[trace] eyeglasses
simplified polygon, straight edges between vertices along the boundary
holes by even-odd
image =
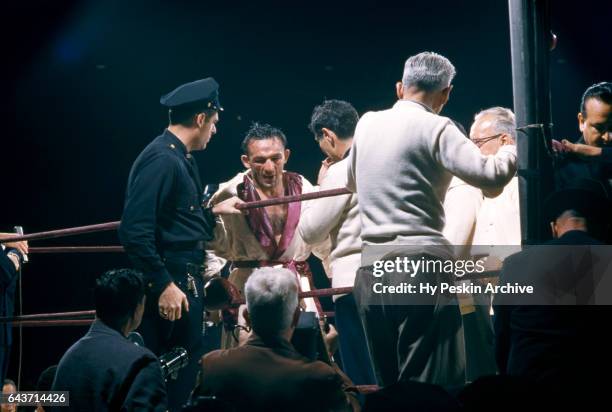
[[[477,139],[472,139],[472,141],[478,146],[476,147],[480,147],[486,143],[490,141],[498,138],[502,136],[503,134],[504,133],[499,133],[497,134]]]

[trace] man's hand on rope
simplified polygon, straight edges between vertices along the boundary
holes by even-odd
[[[164,319],[171,321],[179,320],[181,318],[183,308],[187,313],[189,310],[189,305],[187,297],[174,283],[170,283],[159,297],[158,303],[160,316]]]
[[[217,215],[222,214],[239,214],[243,212],[235,207],[240,204],[245,203],[241,199],[236,196],[234,196],[219,203],[213,206],[212,210],[213,214]]]
[[[566,150],[566,152],[572,153],[584,157],[591,157],[600,156],[602,153],[602,148],[579,143],[572,143],[565,139],[563,139],[561,143]]]
[[[16,242],[8,242],[3,244],[8,248],[11,248],[16,249],[23,255],[29,254],[28,253],[28,242],[26,241],[20,241]],[[13,237],[20,236],[14,233],[0,233],[0,237]]]
[[[329,330],[325,333],[324,338],[325,345],[330,357],[333,357],[336,352],[338,348],[338,333],[335,327],[330,324],[329,326]]]

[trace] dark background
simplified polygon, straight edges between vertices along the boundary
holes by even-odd
[[[474,112],[495,105],[512,107],[511,62],[507,2],[498,0],[401,2],[402,6],[354,2],[241,4],[237,2],[169,1],[69,1],[13,2],[2,6],[3,96],[2,124],[4,128],[0,158],[2,174],[1,230],[9,232],[16,223],[33,232],[119,220],[128,172],[135,157],[166,126],[166,113],[158,103],[159,97],[182,83],[212,75],[220,82],[220,97],[225,108],[215,136],[206,151],[196,154],[205,183],[226,180],[241,170],[239,144],[251,121],[269,122],[285,130],[293,153],[287,167],[314,180],[322,157],[306,127],[313,107],[327,97],[349,100],[360,113],[390,107],[395,101],[394,83],[401,78],[405,58],[427,49],[446,55],[458,69],[450,102],[443,113],[469,127]],[[551,59],[551,94],[556,137],[578,137],[576,116],[581,94],[592,83],[611,79],[610,26],[611,8],[606,1],[583,0],[572,4],[553,0],[551,22],[560,42]],[[123,255],[35,255],[23,273],[23,313],[34,313],[92,309],[91,289],[96,276],[106,269],[129,264]],[[86,331],[83,327],[24,329],[22,389],[31,389],[40,371],[57,362],[67,347]],[[117,244],[115,233],[102,233],[53,241],[31,242],[31,246]],[[16,379],[18,340],[16,336],[9,377]]]

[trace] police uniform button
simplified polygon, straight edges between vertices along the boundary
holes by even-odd
[[[152,282],[151,284],[150,282],[148,285],[149,288],[152,288],[153,286]]]
[[[190,211],[194,211],[195,210],[195,206],[191,205],[189,208]]]
[[[172,149],[175,149],[177,147],[173,144],[171,144],[168,146]]]
[[[192,155],[189,153],[188,153],[184,156],[188,159],[191,159]]]

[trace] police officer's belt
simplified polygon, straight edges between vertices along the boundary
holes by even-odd
[[[171,275],[176,276],[186,276],[184,275],[200,276],[204,275],[205,271],[205,266],[201,264],[191,263],[184,263],[178,262],[166,261],[165,264],[166,268]]]
[[[206,242],[202,240],[194,242],[176,242],[165,244],[163,244],[162,249],[166,251],[185,251],[198,250],[202,251],[206,250]]]

